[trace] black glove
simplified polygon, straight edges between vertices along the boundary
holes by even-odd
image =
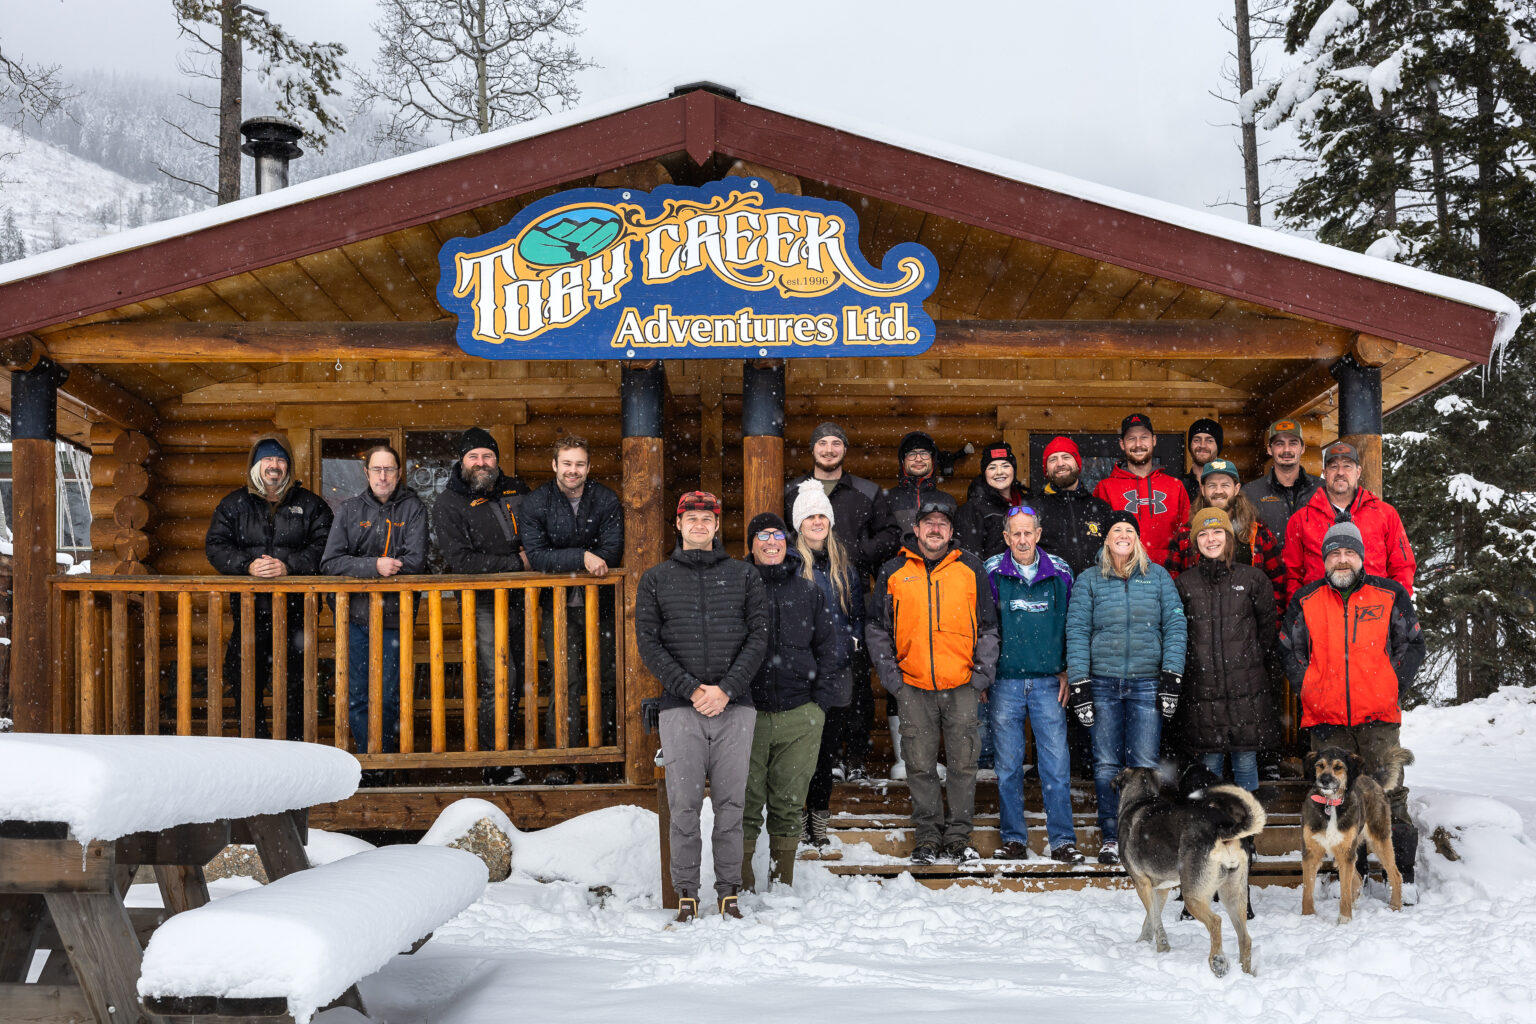
[[[1086,728],[1091,728],[1094,723],[1094,707],[1090,684],[1090,680],[1085,678],[1069,684],[1069,704],[1081,725]]]
[[[1158,689],[1158,696],[1161,713],[1165,719],[1171,720],[1176,711],[1181,691],[1182,681],[1182,676],[1177,673],[1165,671],[1160,674]]]

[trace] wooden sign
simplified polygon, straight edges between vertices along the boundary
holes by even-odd
[[[778,193],[763,179],[735,177],[698,187],[664,186],[649,193],[634,189],[582,189],[559,193],[524,209],[509,225],[485,235],[450,241],[440,251],[439,300],[458,317],[457,342],[470,355],[496,359],[589,359],[849,357],[920,355],[934,342],[934,324],[921,305],[937,284],[937,263],[927,248],[911,242],[895,246],[876,270],[858,250],[859,229],[855,213],[842,203]]]

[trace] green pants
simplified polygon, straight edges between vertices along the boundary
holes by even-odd
[[[789,710],[775,713],[758,712],[753,737],[745,797],[743,833],[745,850],[750,851],[763,828],[765,803],[767,812],[767,832],[770,836],[797,837],[801,834],[801,812],[817,761],[825,713],[819,705],[809,702]]]
[[[1314,751],[1336,746],[1358,754],[1365,760],[1367,772],[1378,766],[1386,755],[1399,746],[1400,726],[1396,723],[1369,722],[1354,726],[1320,724],[1310,728],[1310,747]],[[1385,792],[1391,806],[1392,821],[1399,823],[1411,823],[1407,808],[1408,789],[1405,784]]]

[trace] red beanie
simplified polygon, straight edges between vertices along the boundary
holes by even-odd
[[[1071,455],[1078,464],[1080,470],[1082,466],[1082,460],[1078,446],[1070,438],[1063,436],[1057,436],[1050,441],[1045,448],[1042,460],[1042,469],[1052,455],[1059,452],[1065,452]]]

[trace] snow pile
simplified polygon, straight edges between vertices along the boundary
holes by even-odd
[[[217,995],[238,998],[287,997],[289,1014],[300,1024],[305,1024],[316,1011],[342,994],[355,980],[376,971],[392,957],[479,899],[486,886],[485,866],[469,853],[437,847],[393,846],[366,852],[286,877],[266,887],[246,890],[170,918],[154,932],[144,955],[138,990],[142,997]]]
[[[660,880],[660,866],[657,817],[654,812],[635,806],[615,806],[584,814],[546,829],[528,832],[519,831],[499,808],[485,800],[471,798],[457,801],[445,809],[420,843],[445,846],[464,836],[479,819],[489,819],[511,839],[513,874],[543,880],[560,880],[583,886],[607,885],[621,895],[632,896],[654,892]],[[706,801],[704,835],[710,834],[710,812]],[[708,842],[705,843],[705,871],[709,870]]]
[[[356,790],[361,772],[357,760],[348,752],[316,744],[240,738],[150,736],[81,736],[11,733],[0,736],[0,819],[66,822],[72,837],[83,844],[176,825],[280,812],[345,799]]]
[[[311,867],[327,864],[374,849],[374,845],[364,840],[344,833],[327,831],[311,827],[308,831],[308,841],[305,846],[306,855]]]

